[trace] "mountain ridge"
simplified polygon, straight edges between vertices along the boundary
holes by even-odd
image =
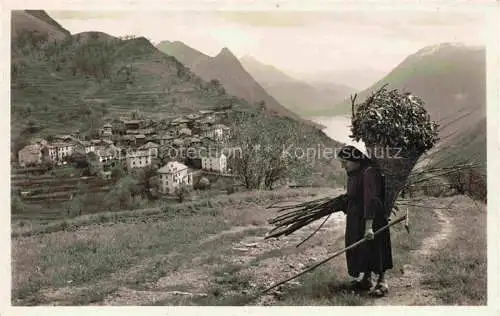
[[[461,148],[461,152],[467,152],[471,155],[480,156],[481,161],[486,161],[486,148],[478,145],[486,138],[486,63],[485,48],[481,47],[443,43],[427,46],[410,55],[383,78],[358,94],[357,103],[364,101],[372,92],[387,84],[389,89],[398,89],[410,92],[422,98],[432,119],[440,124],[440,137],[444,143],[450,144],[455,143],[464,145],[459,139],[476,139],[475,144],[479,144],[473,149]],[[334,107],[335,114],[350,115],[351,111],[351,101],[347,100]],[[458,150],[453,154],[459,154]]]
[[[315,85],[298,80],[278,69],[273,66],[262,63],[250,55],[246,55],[239,59],[242,65],[267,91],[281,103],[293,111],[306,116],[314,116],[315,113],[319,113],[326,108],[332,107],[356,91],[355,89],[339,84],[335,84],[324,82]]]
[[[317,124],[303,118],[295,112],[291,111],[282,105],[274,98],[245,70],[236,56],[226,47],[222,48],[218,54],[213,57],[207,55],[179,41],[161,41],[156,47],[161,51],[176,58],[188,67],[195,73],[205,80],[208,81],[215,79],[220,81],[228,93],[246,100],[252,104],[260,105],[263,100],[267,109],[278,115],[284,115],[303,122],[317,126]]]

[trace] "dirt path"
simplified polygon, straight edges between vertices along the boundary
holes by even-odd
[[[204,263],[205,254],[201,254],[194,260],[192,265],[178,271],[174,271],[152,283],[144,285],[143,291],[123,287],[107,296],[99,305],[143,305],[156,304],[169,305],[172,300],[179,296],[188,298],[209,296],[215,286],[227,279],[243,278],[250,281],[245,289],[237,289],[224,292],[223,296],[248,294],[257,287],[269,286],[301,271],[310,265],[326,257],[331,251],[343,245],[344,227],[345,216],[339,213],[331,217],[314,237],[299,248],[295,246],[314,231],[319,223],[304,228],[291,235],[277,239],[264,240],[264,233],[253,235],[245,234],[259,228],[270,228],[266,225],[257,225],[237,226],[199,241],[201,245],[216,241],[226,236],[240,234],[233,242],[219,251],[219,255],[223,258],[223,262],[217,262],[212,264]],[[433,295],[432,291],[426,289],[420,282],[424,275],[424,267],[430,255],[441,248],[453,232],[453,226],[449,217],[441,209],[433,209],[439,221],[439,230],[424,239],[421,247],[410,252],[410,264],[405,265],[403,275],[390,278],[390,291],[389,296],[371,301],[375,305],[438,305],[439,301]],[[280,296],[293,287],[300,286],[298,282],[291,281],[250,303],[250,305],[274,305],[280,300]],[[214,272],[226,266],[238,266],[235,272],[229,271],[214,278]],[[451,206],[435,200],[429,202],[427,206],[444,207]]]
[[[249,280],[249,288],[235,291],[231,293],[225,292],[224,295],[244,295],[249,293],[254,287],[270,285],[278,280],[299,272],[307,265],[315,262],[327,254],[325,244],[333,245],[339,238],[343,238],[344,217],[341,213],[331,216],[320,231],[310,240],[297,249],[296,245],[313,232],[319,224],[311,225],[291,235],[277,239],[264,239],[265,233],[272,227],[261,222],[257,225],[240,225],[198,241],[201,246],[218,241],[231,235],[240,236],[231,243],[217,250],[217,255],[222,258],[222,262],[207,263],[207,258],[211,254],[201,253],[182,269],[178,271],[173,271],[154,282],[141,285],[145,289],[140,290],[122,287],[107,296],[99,305],[145,305],[156,304],[169,305],[170,301],[179,297],[191,298],[196,297],[204,297],[226,279],[244,278]],[[252,304],[271,305],[276,301],[275,290]],[[214,273],[225,267],[238,267],[235,272],[228,271],[214,278]],[[328,190],[309,199],[315,199],[341,192]],[[237,210],[237,212],[249,211],[253,213],[264,210],[253,209],[251,210]],[[257,234],[249,234],[257,230],[261,231]],[[236,212],[232,208],[227,212]]]
[[[165,260],[172,260],[183,255],[176,253],[166,253],[148,258],[127,269],[117,271],[97,283],[107,286],[118,284],[119,288],[111,288],[98,302],[90,305],[166,305],[179,304],[179,300],[184,300],[188,303],[199,297],[213,298],[215,290],[222,296],[244,296],[259,288],[266,287],[302,271],[307,267],[319,261],[343,246],[345,216],[341,213],[334,214],[316,235],[298,248],[295,246],[314,231],[321,221],[306,227],[289,236],[278,239],[264,239],[266,233],[271,228],[264,219],[273,216],[261,206],[243,207],[229,206],[222,210],[226,218],[231,220],[231,228],[198,240],[193,244],[193,248],[201,250],[194,254],[189,262],[183,262],[177,269],[167,269],[165,273],[150,281],[141,281],[132,287],[133,280],[139,280],[138,275]],[[439,305],[439,301],[420,282],[425,275],[424,268],[432,254],[442,248],[454,231],[453,222],[440,207],[449,207],[453,198],[431,199],[426,202],[428,207],[433,206],[439,222],[439,228],[423,240],[420,247],[410,252],[410,264],[403,266],[404,274],[397,276],[389,276],[390,293],[387,297],[368,301],[368,304],[381,305]],[[291,289],[302,285],[294,280],[254,301],[244,303],[251,305],[276,305]],[[87,295],[89,289],[85,287],[73,287],[69,285],[56,291],[42,293],[51,301],[63,303],[76,295]],[[341,190],[327,190],[307,199],[316,199],[329,195],[337,195]],[[345,261],[340,257],[333,263],[343,272]]]
[[[423,268],[428,261],[431,254],[443,247],[447,239],[452,235],[454,227],[448,215],[441,209],[435,209],[433,210],[437,217],[441,228],[436,232],[423,240],[420,248],[414,250],[410,253],[411,259],[411,264],[404,265],[403,269],[404,273],[402,276],[390,279],[390,292],[388,296],[373,301],[375,305],[440,305],[439,300],[434,296],[432,291],[427,289],[420,283],[424,276]],[[438,207],[450,207],[455,202],[452,199],[451,203],[439,205]]]

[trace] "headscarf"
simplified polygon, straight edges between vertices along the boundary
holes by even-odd
[[[341,159],[347,160],[348,161],[359,162],[362,164],[366,164],[370,163],[370,158],[365,155],[365,154],[355,147],[351,145],[346,145],[339,150],[338,157]]]

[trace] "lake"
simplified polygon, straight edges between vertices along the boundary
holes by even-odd
[[[346,144],[353,145],[359,148],[364,150],[365,146],[363,142],[356,142],[349,138],[349,136],[351,133],[350,128],[351,120],[350,116],[323,116],[321,117],[308,117],[307,119],[311,120],[325,126],[323,130],[327,136],[335,140]]]

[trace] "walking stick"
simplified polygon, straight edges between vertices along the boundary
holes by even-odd
[[[313,270],[319,266],[349,250],[358,246],[367,240],[367,238],[363,238],[358,241],[339,251],[333,254],[327,258],[321,261],[301,272],[289,278],[267,288],[260,293],[263,294],[274,288],[278,287],[278,286],[290,281],[304,274]],[[377,230],[374,234],[375,235],[404,220],[408,217],[405,215],[401,216],[401,217]]]

